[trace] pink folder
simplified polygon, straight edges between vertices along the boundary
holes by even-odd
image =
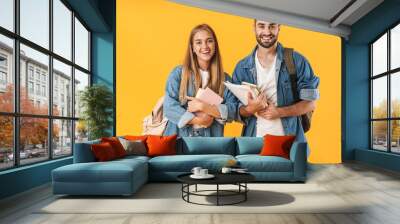
[[[209,104],[214,105],[218,105],[222,103],[223,99],[222,97],[221,97],[212,90],[211,89],[207,87],[206,89],[199,89],[196,95],[196,98],[201,100]]]

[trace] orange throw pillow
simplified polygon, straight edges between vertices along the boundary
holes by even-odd
[[[147,142],[148,150],[148,156],[155,157],[155,156],[168,155],[176,155],[176,143],[177,135],[167,136],[156,136],[150,135],[149,137],[148,135],[146,142]]]
[[[264,144],[262,149],[260,153],[260,155],[265,156],[278,156],[283,157],[287,159],[289,159],[290,155],[290,149],[294,141],[296,136],[280,136],[268,135],[268,134],[264,136]]]
[[[126,155],[126,151],[123,147],[123,145],[122,145],[117,137],[103,137],[101,140],[101,142],[106,142],[110,143],[110,144],[114,150],[117,157],[118,158],[125,157]]]
[[[117,158],[117,157],[113,148],[111,144],[107,142],[103,142],[98,144],[93,144],[91,145],[91,149],[97,161],[103,162],[104,161],[109,161]]]

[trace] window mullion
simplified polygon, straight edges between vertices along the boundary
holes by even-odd
[[[19,115],[20,109],[20,104],[19,106],[20,96],[20,81],[19,77],[20,75],[20,46],[19,39],[15,37],[14,42],[14,61],[13,65],[14,77],[14,113]],[[13,136],[14,140],[14,166],[19,166],[20,162],[20,155],[19,151],[20,147],[20,118],[14,115],[14,132]],[[20,17],[19,19],[20,0],[14,0],[14,29],[17,35],[19,35],[20,28]]]
[[[52,55],[49,55],[49,63],[48,80],[49,86],[48,84],[48,88],[49,94],[48,95],[49,101],[48,99],[49,109],[48,111],[50,118],[48,121],[48,143],[49,160],[53,159],[53,117],[52,119],[53,113],[53,90],[52,92],[53,86],[53,59]],[[49,0],[49,48],[50,52],[53,52],[53,0]]]
[[[387,102],[388,118],[390,118],[392,117],[391,106],[391,79],[392,75],[389,73],[387,76],[387,100],[388,98]],[[391,120],[387,122],[387,132],[388,146],[387,151],[390,152],[391,152],[391,142],[392,144],[391,135],[391,127],[392,122]],[[391,70],[390,69],[390,29],[387,33],[387,71]]]
[[[71,43],[72,47],[71,52],[71,57],[73,66],[71,68],[71,85],[72,97],[71,114],[72,112],[71,117],[75,118],[75,70],[75,19],[74,21],[75,16],[75,12],[73,11],[72,10],[71,21],[72,25],[72,29],[71,36],[72,34]],[[74,154],[75,132],[76,120],[72,120],[71,140],[71,145],[72,155]]]
[[[370,149],[373,149],[373,140],[374,142],[373,135],[373,120],[372,122],[373,116],[373,94],[373,78],[372,80],[373,72],[373,59],[372,61],[373,55],[373,47],[372,43],[369,47],[370,56],[369,59],[370,63],[369,70],[370,68],[369,75],[369,83],[370,87],[369,96],[369,106],[370,128],[369,126],[370,133],[369,137]]]

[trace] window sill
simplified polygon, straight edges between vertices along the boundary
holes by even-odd
[[[69,157],[65,157],[57,159],[56,159],[40,162],[34,164],[26,165],[20,167],[12,168],[6,170],[0,171],[0,177],[1,175],[5,175],[7,174],[21,171],[33,168],[38,167],[45,165],[46,165],[63,161],[71,159],[72,161],[73,156],[67,156]]]
[[[384,151],[373,150],[364,148],[358,148],[356,149],[355,150],[355,159],[356,161],[365,162],[365,163],[380,167],[394,171],[400,172],[400,166],[397,164],[400,164],[400,154],[384,152]]]

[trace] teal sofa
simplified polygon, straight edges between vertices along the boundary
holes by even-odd
[[[52,170],[52,185],[54,194],[81,195],[132,195],[142,186],[148,182],[176,181],[176,177],[181,174],[190,172],[193,167],[199,166],[208,169],[212,172],[218,172],[226,165],[228,160],[236,160],[240,167],[247,168],[250,173],[254,175],[257,182],[302,182],[306,181],[307,153],[307,143],[294,142],[290,152],[290,159],[273,156],[258,156],[263,145],[263,138],[251,137],[239,137],[235,138],[223,137],[186,137],[177,139],[177,155],[152,157],[140,156],[128,156],[121,159],[105,162],[96,162],[89,145],[100,142],[94,141],[75,144],[74,163]]]

